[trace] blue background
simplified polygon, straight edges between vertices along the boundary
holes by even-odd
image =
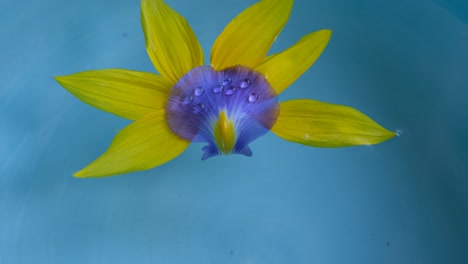
[[[359,109],[389,129],[402,131],[405,135],[379,145],[338,149],[312,148],[284,141],[270,133],[251,144],[255,155],[251,158],[235,155],[200,161],[202,144],[194,144],[178,158],[162,166],[148,171],[101,179],[77,179],[70,176],[105,150],[118,130],[130,122],[95,109],[79,101],[59,86],[51,77],[90,69],[115,68],[155,71],[145,51],[138,0],[77,0],[69,1],[45,0],[41,1],[13,1],[2,4],[0,36],[0,182],[0,263],[340,263],[468,263],[468,117],[467,113],[468,53],[468,5],[466,1],[422,0],[296,0],[290,20],[272,48],[272,52],[283,50],[309,32],[323,28],[333,29],[334,33],[329,45],[317,63],[281,95],[280,99],[309,98],[352,106]],[[183,1],[167,0],[169,4],[187,18],[203,46],[207,60],[212,42],[231,19],[254,1],[218,0]]]

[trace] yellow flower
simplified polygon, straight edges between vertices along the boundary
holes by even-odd
[[[266,56],[270,47],[289,18],[293,0],[263,0],[246,9],[227,25],[212,47],[210,66],[204,66],[203,52],[197,39],[185,19],[161,0],[141,0],[141,19],[146,41],[146,48],[150,58],[159,74],[118,69],[94,70],[54,78],[66,89],[81,100],[97,108],[135,121],[118,133],[107,151],[74,176],[81,177],[100,177],[149,169],[169,161],[181,154],[191,142],[207,142],[202,159],[221,154],[242,154],[248,156],[253,155],[248,144],[270,130],[283,139],[305,145],[321,147],[337,147],[375,144],[394,137],[395,133],[387,130],[360,112],[352,108],[305,99],[278,103],[277,96],[291,84],[315,62],[325,48],[331,35],[331,30],[321,30],[306,35],[291,47],[279,53]]]

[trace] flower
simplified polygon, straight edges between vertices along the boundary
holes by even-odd
[[[214,43],[211,52],[210,66],[204,66],[203,51],[187,21],[162,0],[141,0],[141,17],[147,52],[159,75],[151,73],[117,69],[94,70],[54,78],[67,90],[81,100],[97,108],[134,121],[117,134],[107,151],[73,176],[80,177],[100,177],[149,169],[167,162],[181,154],[191,142],[206,142],[202,160],[216,155],[236,153],[251,157],[252,151],[247,145],[270,130],[283,139],[305,145],[321,147],[337,147],[376,144],[394,137],[395,133],[387,130],[357,110],[349,107],[305,99],[278,102],[277,95],[283,91],[313,64],[325,48],[331,36],[331,31],[326,29],[306,35],[291,47],[279,53],[267,56],[268,50],[287,21],[293,4],[293,0],[262,0],[248,8],[230,22]]]

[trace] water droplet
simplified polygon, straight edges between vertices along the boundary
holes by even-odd
[[[228,78],[224,79],[221,83],[222,86],[227,86],[231,84],[232,80],[231,78]]]
[[[218,84],[219,85],[217,85],[213,88],[213,92],[217,94],[217,93],[221,93],[222,92],[224,87],[223,86]]]
[[[194,94],[195,96],[199,96],[203,95],[204,91],[204,88],[202,87],[197,87],[196,89],[195,87]]]
[[[397,130],[396,132],[396,136],[399,137],[403,136],[404,134],[405,133],[401,130]]]
[[[310,139],[310,135],[306,133],[306,135],[305,133],[303,139],[307,141]]]
[[[227,95],[232,95],[236,92],[236,88],[234,86],[230,86],[224,90],[224,94]]]
[[[201,103],[198,103],[200,104],[195,104],[197,105],[193,106],[192,111],[194,114],[197,114],[203,111],[205,107],[205,105]]]
[[[251,84],[251,83],[250,79],[245,79],[239,83],[239,87],[242,89],[244,89],[248,88]]]
[[[255,93],[253,93],[249,95],[248,100],[250,103],[253,103],[257,101],[258,97],[259,96]]]
[[[192,95],[188,95],[184,97],[182,101],[184,105],[187,105],[191,103],[193,99],[193,96]]]

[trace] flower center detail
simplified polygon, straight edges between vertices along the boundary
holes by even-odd
[[[166,106],[166,118],[169,128],[180,137],[193,142],[205,142],[209,144],[203,148],[204,152],[202,159],[206,159],[214,155],[235,153],[250,156],[253,154],[247,144],[268,132],[274,126],[279,114],[279,107],[275,91],[268,83],[263,75],[249,68],[242,66],[234,66],[221,71],[215,71],[211,66],[198,66],[182,77],[171,90]]]

